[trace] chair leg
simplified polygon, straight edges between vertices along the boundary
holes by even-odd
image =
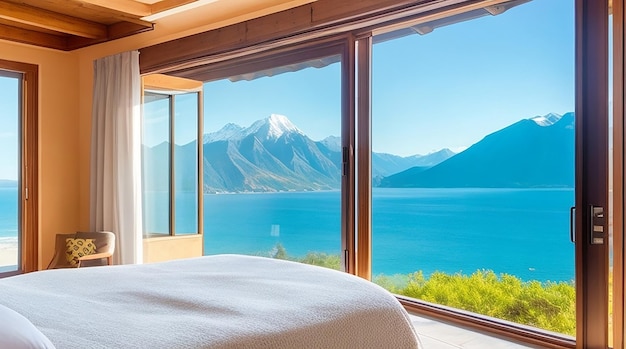
[[[108,256],[107,259],[107,265],[112,265],[112,256]]]

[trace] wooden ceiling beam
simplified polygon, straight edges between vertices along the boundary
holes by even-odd
[[[152,13],[150,14],[154,14],[169,10],[178,7],[199,1],[197,0],[165,0],[158,2],[151,5],[151,9]]]
[[[129,0],[77,0],[79,1],[78,5],[83,8],[95,11],[100,13],[105,12],[106,16],[121,22],[129,22],[148,28],[152,27],[153,23],[141,19],[144,15],[144,13],[150,13],[150,5]],[[134,4],[138,4],[141,6],[134,7],[134,5],[126,6],[119,6],[115,4],[125,4],[128,2]],[[53,0],[57,2],[62,0]],[[132,11],[130,12],[124,12],[126,11]]]
[[[8,40],[12,41],[60,50],[67,50],[67,38],[55,35],[24,29],[14,27],[2,24],[0,24],[0,39]]]
[[[87,38],[98,39],[107,37],[107,28],[105,25],[62,14],[33,7],[0,1],[0,18],[33,26],[46,29]]]
[[[85,4],[94,5],[99,7],[108,9],[113,10],[117,12],[129,14],[133,16],[140,17],[148,16],[152,14],[152,5],[147,4],[131,0],[80,0],[81,3]]]
[[[130,22],[118,22],[120,23],[113,24],[108,27],[109,35],[106,39],[88,39],[86,38],[73,36],[68,38],[68,42],[66,50],[72,50],[96,44],[129,36],[152,30],[152,26],[148,27]]]
[[[165,0],[151,4],[147,4],[130,0],[78,0],[84,4],[93,5],[115,11],[117,12],[129,14],[138,17],[144,17],[169,10],[198,1],[199,0]]]
[[[131,22],[121,22],[110,25],[108,29],[109,34],[108,40],[112,40],[128,36],[137,34],[148,31],[153,30],[154,26],[150,23],[147,27],[144,23],[140,24]]]

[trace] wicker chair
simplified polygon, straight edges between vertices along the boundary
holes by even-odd
[[[46,269],[69,268],[77,268],[87,266],[112,265],[112,258],[115,248],[115,236],[112,232],[104,231],[98,232],[78,232],[70,234],[57,234],[55,242],[55,255]],[[72,262],[72,258],[68,258],[68,239],[92,239],[96,249],[89,252],[91,253],[75,257]]]

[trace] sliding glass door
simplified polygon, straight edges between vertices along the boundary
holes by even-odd
[[[273,42],[204,58],[173,73],[206,82],[206,114],[204,136],[205,253],[245,253],[305,261],[310,254],[317,260],[333,260],[332,268],[342,262],[347,271],[372,280],[396,294],[410,310],[525,340],[533,344],[558,347],[605,348],[608,336],[608,238],[611,223],[608,202],[608,0],[492,0],[486,1],[448,1],[409,5],[335,27],[287,38],[278,35]],[[319,41],[348,40],[347,52],[311,49]],[[217,42],[215,51],[228,52],[232,42]]]
[[[609,209],[609,109],[609,41],[609,0],[576,0],[576,110],[577,114],[576,139],[576,208],[575,223],[577,314],[577,348],[608,348],[609,298],[609,247],[611,218],[613,214]],[[622,230],[613,233],[623,234]]]
[[[342,83],[342,58],[335,47],[291,56],[287,55],[275,61],[284,63],[272,67],[269,59],[230,70],[231,74],[206,81],[204,154],[205,186],[205,254],[228,253],[240,253],[292,260],[339,269],[343,265],[342,220],[342,169],[343,164],[341,87]]]
[[[371,265],[372,280],[406,299],[419,299],[417,309],[438,310],[465,320],[494,327],[503,320],[523,325],[513,332],[553,344],[605,348],[608,337],[608,251],[610,220],[608,201],[609,154],[608,97],[608,4],[604,1],[535,1],[513,1],[486,7],[467,5],[467,10],[423,20],[417,18],[387,31],[378,29],[371,39],[371,235],[372,242]],[[368,57],[366,50],[359,57]]]
[[[495,16],[484,10],[471,20],[419,24],[373,37],[372,132],[372,265],[374,281],[397,293],[435,303],[572,336],[576,335],[574,246],[569,239],[569,214],[574,202],[575,105],[574,82],[574,4],[570,1],[537,0],[527,4],[504,9]],[[539,16],[552,19],[528,27]]]

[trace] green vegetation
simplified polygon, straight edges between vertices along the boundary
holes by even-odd
[[[341,270],[341,260],[339,255],[329,254],[324,253],[320,252],[308,252],[305,256],[300,258],[296,257],[288,256],[285,249],[279,242],[274,248],[275,252],[273,255],[273,258],[294,261],[302,263],[324,267],[337,270]]]
[[[399,294],[433,303],[444,305],[539,328],[575,336],[575,289],[573,284],[565,282],[549,282],[529,281],[525,282],[515,276],[507,274],[496,275],[492,270],[480,270],[470,275],[458,274],[451,275],[440,272],[434,272],[427,280],[421,271],[409,275],[405,278],[400,276],[390,277],[383,275],[375,277],[373,281],[393,293]],[[398,281],[404,279],[404,283]]]
[[[575,336],[575,288],[572,282],[555,282],[523,281],[515,276],[507,274],[496,275],[492,270],[479,270],[470,275],[457,273],[452,275],[441,272],[435,272],[427,279],[421,271],[406,275],[379,275],[373,278],[374,282],[393,293],[464,310],[560,333]],[[309,252],[306,256],[299,258],[289,256],[283,246],[279,244],[275,247],[274,258],[290,260],[339,270],[341,265],[340,256],[317,252]]]

